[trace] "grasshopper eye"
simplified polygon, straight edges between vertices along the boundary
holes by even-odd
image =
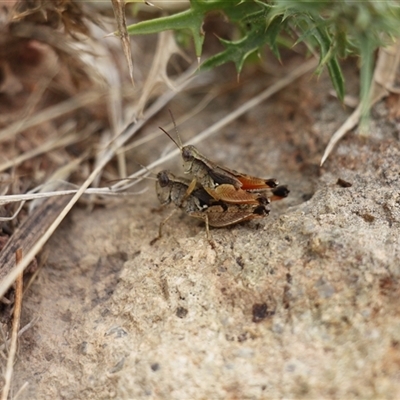
[[[166,171],[163,171],[159,173],[158,172],[157,177],[158,181],[161,187],[165,187],[169,185],[170,181],[170,180]]]
[[[194,155],[193,146],[184,146],[182,150],[182,157],[185,162],[189,162],[194,160],[193,159],[196,157]]]

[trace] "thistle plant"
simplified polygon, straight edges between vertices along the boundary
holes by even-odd
[[[319,54],[319,65],[315,73],[320,73],[325,66],[328,70],[333,86],[339,99],[343,100],[345,92],[345,83],[339,60],[351,55],[360,56],[360,97],[365,115],[368,111],[369,105],[368,100],[372,77],[374,52],[378,47],[389,43],[400,36],[400,3],[396,1],[361,1],[357,2],[345,0],[327,1],[289,0],[190,0],[190,9],[174,14],[140,22],[127,28],[130,35],[155,33],[167,30],[187,30],[193,38],[196,55],[200,59],[203,50],[204,34],[202,27],[207,14],[211,12],[221,12],[237,30],[238,39],[233,41],[220,39],[225,49],[206,60],[200,65],[200,69],[207,70],[228,62],[234,62],[238,73],[241,72],[247,58],[252,54],[259,51],[263,46],[268,46],[278,59],[280,43],[289,41],[292,46],[303,41],[308,47]]]

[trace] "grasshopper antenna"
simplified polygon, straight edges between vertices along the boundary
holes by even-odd
[[[182,148],[182,143],[177,127],[175,120],[175,119],[171,110],[172,109],[168,109],[172,121],[175,129],[176,135],[178,139],[180,145],[179,148]]]
[[[164,128],[160,127],[158,128],[163,131],[174,143],[180,150],[182,149],[182,145],[178,144],[178,143]]]
[[[166,130],[161,127],[159,127],[175,144],[182,152],[182,143],[177,127],[174,117],[171,110],[169,108],[168,110],[169,112],[173,123],[178,141],[177,141],[174,139],[172,137]]]

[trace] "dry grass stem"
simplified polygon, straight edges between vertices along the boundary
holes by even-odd
[[[17,278],[16,283],[15,295],[14,312],[12,328],[11,341],[10,348],[7,361],[6,369],[4,378],[5,382],[2,394],[2,400],[7,400],[9,391],[10,389],[13,370],[14,361],[17,348],[17,343],[18,333],[20,322],[21,311],[23,290],[23,273],[20,273]],[[16,252],[16,261],[17,265],[21,262],[22,256],[22,249],[18,248]]]
[[[19,397],[28,386],[29,384],[28,382],[24,382],[24,383],[18,390],[13,397],[13,400],[18,400]]]
[[[16,202],[34,200],[50,198],[60,196],[67,196],[73,195],[77,193],[79,189],[72,189],[68,190],[63,190],[46,192],[34,193],[28,193],[24,194],[12,195],[0,196],[0,205],[3,205]],[[111,187],[97,188],[88,188],[82,193],[89,195],[97,195],[104,196],[102,195],[113,196],[120,196],[124,194],[114,192],[121,189],[118,187]],[[15,218],[15,214],[13,217],[0,217],[0,221],[4,221],[11,220]],[[142,191],[134,193],[128,193],[125,195],[129,196],[133,194],[140,194],[144,192]],[[143,180],[138,178],[135,182],[135,184]],[[72,185],[71,183],[65,182],[61,182],[67,184]],[[48,184],[55,183],[57,182],[53,181]]]
[[[28,160],[55,149],[62,147],[68,146],[84,139],[81,133],[72,133],[68,135],[63,137],[57,137],[48,141],[43,143],[37,147],[29,151],[27,151],[22,154],[14,159],[5,162],[0,165],[0,172],[12,167],[15,167]]]
[[[17,209],[13,214],[12,216],[6,217],[0,217],[0,221],[11,221],[15,218],[16,218],[19,213],[24,205],[25,203],[25,201],[22,201],[20,205],[19,205]]]
[[[39,317],[37,317],[35,318],[23,327],[18,331],[18,338],[24,333],[32,327],[39,319]],[[5,350],[7,346],[11,343],[11,339],[10,339],[6,341],[1,345],[0,346],[0,351],[1,351]],[[24,292],[25,294],[25,289]]]
[[[121,38],[122,46],[125,57],[127,63],[132,84],[134,85],[133,68],[132,55],[131,51],[130,40],[127,30],[125,12],[125,1],[117,0],[111,0],[118,29],[117,35]]]
[[[112,139],[106,146],[112,153],[104,152],[104,156],[108,157],[112,154],[116,154],[122,147],[148,120],[162,109],[173,97],[184,89],[198,77],[192,77],[198,66],[193,66],[184,72],[177,81],[175,90],[170,90],[158,98],[145,112],[143,118],[135,122],[130,123],[117,137]]]
[[[2,265],[0,272],[0,286],[4,283],[3,279],[6,279],[9,273],[18,270],[21,274],[25,268],[34,258],[33,256],[27,264],[25,256],[21,262],[15,266],[14,256],[16,249],[21,248],[28,255],[30,250],[34,247],[36,243],[43,235],[59,213],[64,208],[70,197],[63,196],[61,197],[51,197],[40,204],[22,223],[16,230],[3,248],[0,254],[0,265]],[[15,277],[9,286],[13,283],[16,278]],[[26,265],[23,269],[20,265]]]
[[[20,132],[59,117],[83,107],[97,102],[109,94],[109,90],[103,89],[105,90],[91,90],[78,94],[72,98],[38,112],[33,116],[23,121],[23,124],[19,121],[10,124],[7,128],[0,130],[0,141],[8,140]]]
[[[390,92],[400,94],[400,88],[395,86],[396,78],[397,71],[400,64],[400,40],[397,40],[395,44],[386,48],[380,48],[379,55],[376,68],[374,72],[374,79],[377,83],[385,88]]]
[[[158,41],[156,51],[153,60],[152,65],[143,87],[141,96],[137,104],[135,112],[138,118],[142,118],[143,111],[148,100],[159,84],[164,83],[172,90],[175,90],[175,83],[170,80],[167,74],[167,67],[170,59],[173,54],[178,54],[186,59],[185,55],[182,51],[176,44],[172,31],[164,31],[158,35]]]
[[[176,123],[179,125],[192,118],[204,109],[214,98],[218,96],[217,91],[211,91],[210,93],[206,94],[202,100],[194,107],[188,112],[177,119]],[[157,131],[147,135],[140,139],[136,140],[132,143],[128,145],[121,148],[118,153],[126,152],[138,147],[151,141],[165,134],[161,130],[157,130]],[[173,123],[169,123],[165,128],[167,131],[174,127]]]
[[[118,137],[110,144],[110,148],[105,152],[99,164],[92,172],[69,202],[65,204],[68,199],[64,197],[57,201],[52,198],[46,201],[51,201],[58,205],[57,209],[62,208],[55,219],[41,235],[37,235],[37,240],[31,248],[27,252],[21,263],[14,268],[4,268],[0,277],[0,297],[2,297],[15,280],[18,275],[23,272],[53,233],[78,200],[105,166],[113,157],[118,149],[126,143],[143,125],[146,121],[161,110],[178,92],[182,90],[191,82],[190,78],[193,72],[193,68],[181,76],[180,82],[177,87],[177,91],[168,91],[150,106],[145,112],[144,119],[135,124],[130,124],[119,137]],[[0,260],[1,265],[1,259],[4,263],[10,260],[9,255],[4,253],[4,248]],[[53,210],[50,214],[54,215],[56,214]]]
[[[313,70],[319,62],[315,59],[311,59],[289,73],[283,78],[272,85],[250,100],[245,103],[237,109],[196,136],[184,145],[189,144],[196,144],[207,138],[218,131],[251,109],[267,99],[290,84],[303,75]],[[174,150],[145,167],[129,176],[130,179],[138,178],[150,170],[150,171],[181,153],[179,149],[174,149]],[[122,186],[118,184],[114,186]]]
[[[49,69],[48,67],[46,73],[45,71],[45,76],[41,78],[37,85],[35,86],[35,90],[31,93],[30,97],[27,101],[26,105],[19,114],[17,120],[16,125],[19,121],[22,125],[26,119],[33,113],[40,102],[45,92],[49,87],[55,75],[59,72],[59,68],[57,68],[57,64],[54,59]]]

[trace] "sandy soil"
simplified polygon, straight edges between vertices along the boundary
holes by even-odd
[[[29,384],[20,399],[212,399],[341,398],[400,398],[400,268],[400,158],[399,125],[387,118],[388,104],[383,102],[374,107],[371,136],[363,137],[350,133],[340,144],[323,168],[317,166],[330,135],[349,115],[329,94],[330,86],[326,76],[318,80],[307,75],[198,147],[209,157],[233,168],[259,176],[276,177],[291,188],[290,198],[273,204],[269,218],[225,229],[211,230],[217,248],[210,247],[201,223],[178,212],[166,225],[163,238],[151,247],[150,242],[156,235],[159,224],[171,210],[160,210],[152,183],[145,194],[114,202],[90,212],[83,208],[74,210],[46,247],[47,262],[24,300],[23,324],[37,318],[35,325],[21,337],[18,361],[15,368],[14,393],[26,380]],[[243,102],[251,91],[261,90],[259,80],[234,96],[227,94],[180,129],[183,136],[197,132]],[[195,96],[180,95],[171,107],[176,113],[198,101]],[[144,130],[145,134],[168,122],[168,113],[164,112]],[[135,160],[145,163],[155,150],[146,149],[132,155]],[[181,170],[180,159],[167,166],[177,173]],[[157,144],[158,155],[169,143],[164,139]]]

